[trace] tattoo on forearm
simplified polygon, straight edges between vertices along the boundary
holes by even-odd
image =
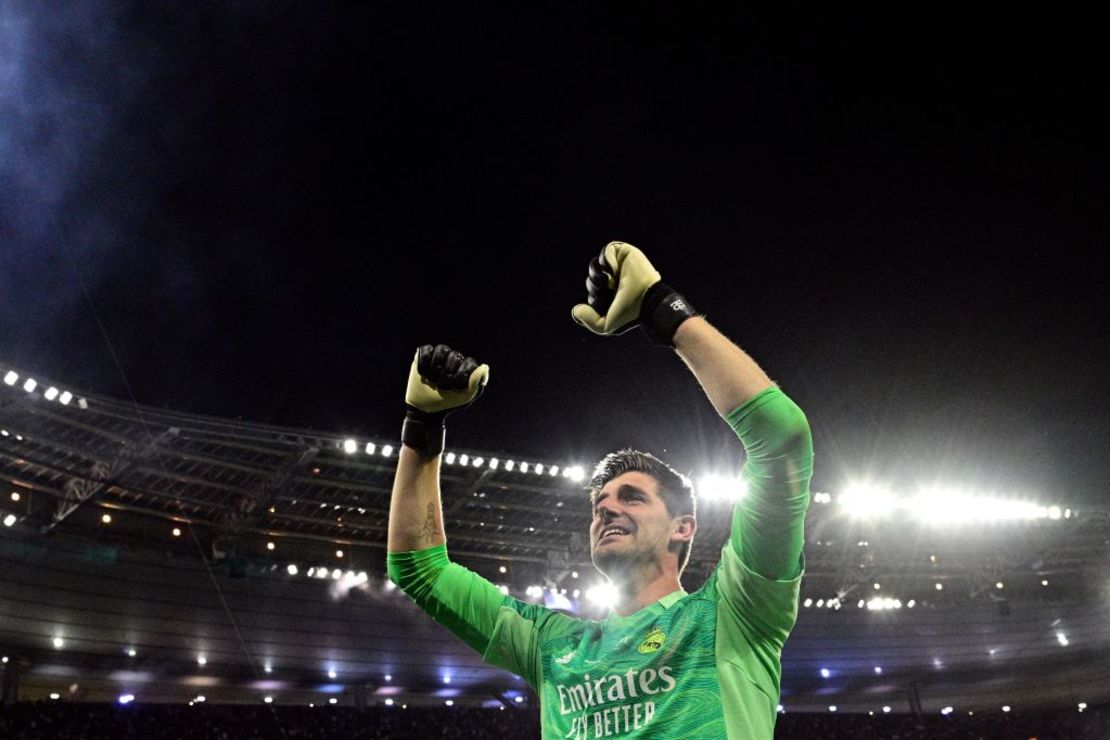
[[[436,527],[435,507],[433,503],[429,503],[427,507],[427,515],[423,525],[417,536],[418,540],[423,541],[430,542],[434,540],[437,534],[441,534]]]

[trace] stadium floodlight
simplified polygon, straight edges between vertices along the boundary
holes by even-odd
[[[504,595],[509,595],[509,589],[507,585],[499,585],[498,588],[500,592]]]
[[[135,698],[133,694],[123,694],[118,697],[118,701],[120,705],[125,705],[129,704],[133,702]]]
[[[136,657],[137,653],[136,649],[132,648],[128,648],[125,653],[130,657]]]
[[[485,462],[484,458],[480,456],[473,458],[472,462],[472,466],[477,468],[483,466]]]
[[[1004,588],[1004,583],[1000,581],[995,583],[996,588],[1000,590]]]
[[[493,470],[497,470],[500,464],[499,459],[495,457],[490,459],[489,464],[489,468]]]
[[[49,694],[49,698],[52,700],[59,700],[60,698],[60,694],[56,692],[53,692]]]
[[[880,666],[875,666],[874,669],[874,673],[877,675],[881,675],[883,671],[882,667]]]
[[[381,456],[389,458],[392,454],[394,449],[392,445],[384,445],[381,449]]]
[[[392,675],[390,674],[385,674],[383,679],[387,682],[391,682],[392,680]]]
[[[586,598],[596,605],[611,609],[616,603],[618,595],[616,587],[611,582],[603,582],[594,585],[586,590]]]
[[[521,462],[519,466],[520,470],[520,472],[525,473],[529,472],[529,463],[525,462]]]
[[[542,475],[544,471],[544,464],[537,463],[534,467],[534,473],[537,475]]]
[[[17,517],[13,514],[7,514],[3,520],[3,524],[8,527],[12,526],[17,522]]]
[[[942,707],[941,714],[943,715],[947,715],[952,713],[953,711],[953,707],[951,706],[947,706],[943,708]]]
[[[206,697],[203,695],[199,695],[193,700],[198,703],[203,703],[206,701]]]
[[[296,564],[289,564],[287,567],[287,572],[290,576],[294,576],[298,574],[298,568]]]
[[[709,474],[699,477],[696,484],[696,491],[698,499],[704,501],[726,501],[731,502],[738,501],[744,497],[748,491],[747,481],[740,476],[734,476],[715,474]]]
[[[824,678],[829,678],[830,676],[830,672],[827,668],[824,668],[820,669],[820,675]]]
[[[512,460],[507,460],[504,467],[506,471],[511,472],[514,470],[516,463]]]
[[[366,455],[373,455],[376,451],[376,447],[375,443],[371,442],[367,442],[364,449]]]
[[[356,440],[352,439],[346,439],[343,443],[343,449],[345,453],[352,454],[356,452],[358,446]]]
[[[450,699],[449,699],[445,701],[445,705],[449,707],[453,706],[454,705],[454,701]]]
[[[65,643],[62,637],[54,637],[52,641],[53,647],[57,649],[63,648]]]
[[[836,712],[837,710],[837,706],[835,705],[830,705],[829,707],[829,711],[832,712]]]
[[[549,469],[549,475],[553,477],[557,477],[559,470],[559,466],[555,465],[551,465]]]
[[[852,482],[838,497],[838,505],[851,517],[861,519],[869,519],[882,517],[892,512],[897,506],[897,500],[891,492],[886,487],[870,482]]]
[[[385,706],[393,706],[395,701],[391,698],[386,698],[384,702]]]
[[[46,400],[53,401],[59,395],[59,391],[56,387],[50,386],[44,393],[44,397]]]
[[[564,469],[564,474],[573,482],[582,482],[585,478],[585,471],[583,467],[579,465],[575,465]]]
[[[817,492],[813,494],[813,499],[814,503],[827,504],[831,502],[831,494],[822,492]]]
[[[1061,646],[1067,646],[1069,643],[1068,639],[1065,633],[1061,631],[1056,631],[1056,638]]]
[[[466,454],[462,454],[458,456],[458,463],[462,466],[468,466],[469,462],[469,456]]]
[[[523,697],[521,696],[516,696],[514,700],[517,703],[522,703],[523,701]]]
[[[16,372],[8,370],[4,377],[4,383],[9,386],[14,386],[18,382],[19,376]]]
[[[332,576],[333,580],[340,580],[344,574],[341,569],[336,568],[332,572]]]
[[[269,541],[266,545],[267,550],[272,551],[276,548],[275,542]]]
[[[456,460],[456,454],[453,452],[447,452],[444,456],[444,460],[446,464],[453,465]]]
[[[1078,705],[1078,710],[1079,712],[1083,712],[1087,707],[1088,706],[1086,702],[1079,702]]]
[[[204,655],[200,655],[199,657],[198,655],[197,661],[198,665],[203,666],[207,664],[207,659]]]
[[[1031,520],[1050,518],[1050,508],[1033,502],[973,494],[960,489],[935,487],[924,490],[908,500],[905,508],[920,521],[930,524],[938,525]]]
[[[907,608],[912,608],[915,606],[916,602],[914,599],[910,599],[906,604]]]
[[[328,677],[331,679],[335,679],[337,676],[337,672],[333,669],[332,669],[328,671]]]
[[[943,584],[939,582],[935,584],[935,590],[939,591],[943,590]]]
[[[272,674],[273,670],[272,664],[268,663],[267,662],[264,666],[264,672],[268,674]]]
[[[882,708],[883,713],[890,713],[892,710],[890,706],[886,705],[885,704]]]
[[[334,697],[330,697],[332,698],[329,698],[329,704],[333,705],[337,704],[338,699]]]
[[[1061,518],[1061,510],[1059,506],[1049,506],[1047,512],[1049,519],[1057,520]]]
[[[1010,705],[1003,705],[1001,709],[1005,713],[1007,713],[1011,711],[1011,709]]]
[[[266,704],[271,704],[273,701],[273,697],[271,696],[265,696],[263,700]]]
[[[23,385],[24,390],[29,393],[34,391],[37,386],[37,381],[32,378],[27,378]]]
[[[803,602],[803,606],[807,608],[811,606],[813,602],[812,598],[808,598]]]

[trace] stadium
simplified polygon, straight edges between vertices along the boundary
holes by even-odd
[[[536,697],[518,677],[483,665],[476,654],[422,615],[384,576],[384,525],[398,440],[357,438],[177,413],[84,394],[61,383],[0,365],[0,450],[4,477],[0,642],[4,650],[4,736],[40,738],[27,725],[64,727],[77,707],[105,727],[151,726],[141,734],[232,727],[272,736],[307,723],[360,737],[386,737],[409,726],[459,728],[476,716],[474,734],[442,737],[488,737],[492,721],[511,737],[537,732]],[[778,737],[914,737],[1100,737],[1107,729],[1109,631],[1105,618],[1110,522],[1108,511],[963,491],[893,492],[872,485],[815,494],[807,516],[802,608],[784,654]],[[587,460],[520,459],[511,451],[447,448],[442,495],[453,557],[519,598],[588,618],[602,616],[607,597],[582,541],[590,516],[583,489]],[[725,535],[727,506],[743,492],[727,475],[698,479],[703,526],[683,582],[692,591],[707,576]]]

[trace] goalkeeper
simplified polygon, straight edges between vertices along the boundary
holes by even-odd
[[[734,506],[731,533],[713,573],[698,591],[687,594],[679,583],[697,530],[694,492],[689,481],[652,455],[630,449],[612,453],[600,461],[588,486],[593,515],[589,537],[593,563],[617,589],[617,602],[604,621],[584,620],[506,596],[487,580],[448,560],[439,492],[439,472],[446,414],[473,403],[488,381],[489,368],[442,345],[420,347],[410,369],[402,448],[393,489],[388,530],[388,569],[391,579],[431,616],[480,653],[486,662],[522,676],[540,696],[543,738],[773,738],[780,686],[781,652],[796,619],[802,568],[803,527],[812,467],[812,441],[806,417],[748,355],[722,335],[666,284],[642,252],[627,243],[613,242],[589,266],[586,303],[573,307],[573,319],[594,333],[609,337],[639,326],[655,344],[673,347],[698,380],[716,411],[737,434],[747,454],[742,473],[749,493]]]

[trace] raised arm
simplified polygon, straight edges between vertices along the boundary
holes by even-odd
[[[794,579],[801,570],[804,516],[808,503],[808,487],[812,469],[812,444],[808,421],[795,403],[779,390],[754,360],[701,317],[682,296],[661,281],[661,277],[642,252],[629,244],[613,241],[590,265],[587,280],[588,302],[574,307],[572,318],[598,335],[614,335],[640,325],[653,343],[674,347],[698,380],[718,414],[727,421],[739,437],[747,455],[744,473],[749,493],[734,510],[731,545],[750,569],[770,580]]]
[[[773,382],[752,358],[701,317],[693,317],[681,323],[674,336],[674,345],[679,355],[695,375],[718,414],[723,417],[759,393],[773,386]]]
[[[402,432],[402,445],[392,492],[388,526],[387,549],[392,553],[422,550],[446,543],[440,495],[439,475],[444,436],[444,420],[447,414],[473,402],[488,381],[489,368],[443,345],[419,347],[411,367],[406,394],[406,417]]]

